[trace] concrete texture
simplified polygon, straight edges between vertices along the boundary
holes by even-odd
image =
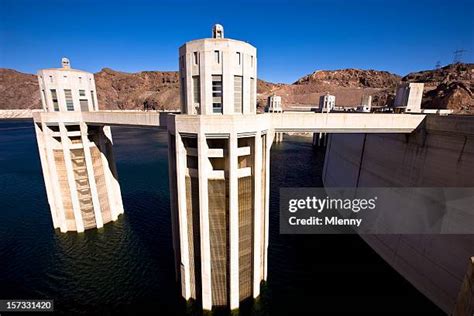
[[[19,109],[17,110],[0,110],[0,119],[17,119],[32,118],[33,112],[32,114],[32,110],[28,109]]]
[[[82,232],[86,229],[101,228],[104,224],[117,219],[123,212],[122,200],[112,150],[112,137],[109,126],[87,124],[81,115],[98,110],[94,78],[92,74],[78,70],[71,69],[68,59],[62,58],[62,68],[40,70],[38,74],[43,111],[34,111],[33,116],[44,179],[54,227],[59,228],[61,232],[73,231]]]
[[[329,187],[474,187],[474,118],[465,116],[441,116],[429,115],[420,127],[412,134],[331,134],[328,141],[323,176],[324,185]],[[452,312],[466,272],[466,262],[474,254],[474,238],[470,235],[362,235],[366,242],[402,275],[447,313]]]
[[[167,122],[169,137],[173,144],[169,149],[175,165],[170,165],[170,174],[174,179],[170,186],[171,194],[177,203],[173,204],[172,213],[175,233],[174,240],[178,277],[181,281],[183,297],[187,300],[201,300],[203,309],[210,310],[215,306],[238,308],[241,301],[260,294],[260,282],[265,279],[268,231],[268,203],[261,204],[262,200],[266,201],[269,176],[266,162],[263,158],[268,156],[274,135],[269,117],[256,115],[256,76],[257,62],[256,49],[247,43],[224,38],[224,31],[222,25],[215,25],[212,32],[214,38],[191,41],[180,47],[181,115],[169,115]]]
[[[406,112],[417,113],[421,113],[421,104],[423,95],[424,83],[403,83],[398,86],[397,89],[395,98],[393,106],[396,108],[402,109]]]
[[[334,95],[329,95],[331,94],[327,93],[324,95],[320,96],[319,103],[319,111],[323,113],[324,112],[330,112],[335,108],[336,104],[336,99]]]

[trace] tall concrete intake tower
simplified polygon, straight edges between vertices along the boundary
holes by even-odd
[[[69,59],[62,58],[62,68],[39,70],[38,75],[43,112],[35,116],[35,128],[44,179],[54,227],[59,228],[61,232],[73,231],[82,232],[87,229],[101,227],[106,223],[117,219],[119,214],[123,213],[123,205],[112,152],[112,139],[110,127],[102,125],[88,125],[83,121],[81,113],[98,110],[95,81],[93,74],[79,70],[71,69]]]
[[[226,306],[232,309],[238,308],[241,301],[259,295],[261,281],[266,279],[267,271],[269,172],[269,153],[273,137],[271,121],[263,115],[256,115],[256,101],[257,63],[256,48],[245,42],[225,38],[222,25],[214,25],[211,38],[190,41],[179,48],[179,71],[181,86],[181,106],[182,114],[170,117],[168,121],[170,169],[170,178],[174,240],[177,268],[182,287],[182,296],[186,299],[200,300],[204,309],[209,310],[216,306]]]

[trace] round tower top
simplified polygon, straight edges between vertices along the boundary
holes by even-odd
[[[64,57],[61,60],[62,68],[67,69],[71,69],[70,62],[70,60],[68,58]]]
[[[219,24],[215,24],[213,27],[212,32],[212,38],[217,38],[215,39],[224,38],[224,30],[223,26]]]

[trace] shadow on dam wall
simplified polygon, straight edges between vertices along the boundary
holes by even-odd
[[[347,314],[366,315],[370,314],[399,315],[407,312],[434,315],[443,315],[442,311],[385,262],[378,254],[357,235],[351,234],[280,234],[280,189],[286,187],[300,188],[305,187],[323,187],[322,174],[325,152],[312,147],[310,139],[306,136],[286,135],[282,143],[274,143],[271,149],[269,231],[268,273],[268,282],[262,290],[261,298],[258,305],[249,309],[261,310],[261,314],[249,312],[247,307],[241,308],[240,315],[306,315]]]
[[[474,187],[474,116],[440,116],[428,115],[420,127],[411,134],[333,134],[329,136],[323,170],[323,182],[326,187]],[[362,235],[365,241],[395,269],[424,294],[447,313],[451,313],[455,308],[470,259],[474,254],[474,235]]]

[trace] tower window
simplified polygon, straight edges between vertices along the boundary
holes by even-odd
[[[65,93],[66,105],[67,111],[74,111],[74,105],[72,97],[72,94],[70,89],[65,89],[64,92]]]
[[[192,77],[193,85],[193,97],[194,105],[198,107],[199,107],[200,103],[200,77],[198,76],[194,76]]]
[[[215,59],[216,63],[220,63],[220,53],[217,49],[215,52],[214,50]]]
[[[254,111],[256,106],[255,101],[255,80],[254,78],[250,78],[250,111]]]
[[[43,109],[47,109],[47,101],[46,94],[44,89],[42,89],[42,94],[44,102],[43,103],[44,107],[43,105]]]
[[[89,110],[88,99],[87,101],[85,90],[79,90],[80,103],[81,111],[89,111]]]
[[[49,76],[51,84],[52,82],[53,84],[53,76]]]
[[[238,65],[241,65],[241,54],[242,53],[238,52],[236,53],[236,57]]]
[[[237,113],[242,113],[243,104],[243,100],[242,96],[243,92],[243,87],[242,82],[243,77],[241,76],[234,76],[234,112]]]
[[[59,111],[59,106],[58,102],[57,93],[55,89],[52,89],[50,90],[51,92],[52,99],[54,111]]]
[[[199,57],[198,52],[194,52],[193,54],[194,64],[197,65],[199,64]]]
[[[89,111],[88,100],[86,99],[80,99],[80,103],[81,111]]]
[[[251,67],[254,67],[254,56],[251,56]]]
[[[92,105],[94,110],[97,110],[96,107],[94,95],[94,92],[95,91],[91,90],[91,97]]]
[[[212,86],[213,106],[213,113],[222,113],[222,93],[223,89],[222,84],[222,75],[212,75]]]

